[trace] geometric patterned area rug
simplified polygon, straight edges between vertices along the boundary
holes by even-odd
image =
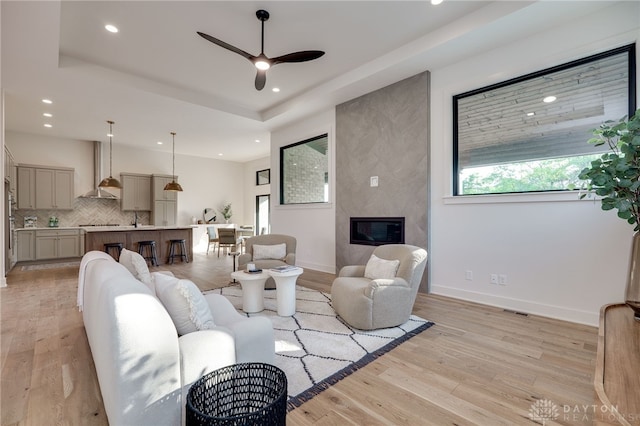
[[[406,323],[396,327],[369,331],[354,329],[347,324],[336,314],[331,305],[331,298],[328,294],[296,285],[296,314],[290,318],[277,316],[276,290],[265,290],[265,310],[259,313],[245,314],[249,316],[261,315],[270,318],[273,324],[276,343],[276,358],[275,365],[285,372],[288,382],[288,412],[400,344],[432,326],[433,323],[413,315]],[[242,313],[242,290],[239,284],[209,291],[226,296],[238,311]]]

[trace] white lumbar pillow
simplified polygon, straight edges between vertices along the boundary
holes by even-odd
[[[258,245],[254,244],[252,247],[253,253],[253,260],[272,259],[284,260],[286,256],[286,246],[285,242],[280,244],[270,245]]]
[[[122,252],[120,253],[119,262],[129,270],[135,278],[147,285],[153,292],[153,280],[148,268],[147,263],[141,255],[133,251],[123,248]]]
[[[163,281],[161,288],[157,288],[156,294],[165,307],[175,325],[179,335],[184,335],[196,331],[210,329],[216,327],[208,305],[205,298],[195,284],[189,280],[185,279],[178,279],[171,277],[165,282],[164,278],[156,277]]]
[[[394,279],[396,275],[400,262],[399,260],[387,260],[379,258],[373,254],[372,254],[369,260],[366,265],[365,270],[364,277],[371,279]]]

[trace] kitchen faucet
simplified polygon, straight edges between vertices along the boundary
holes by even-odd
[[[138,226],[138,218],[137,211],[134,211],[134,227],[137,228]]]

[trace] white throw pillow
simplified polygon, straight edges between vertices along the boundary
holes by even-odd
[[[270,259],[274,259],[283,260],[286,256],[286,246],[285,242],[280,244],[270,245],[253,245],[253,260]]]
[[[129,270],[135,278],[147,285],[153,292],[153,281],[146,262],[144,258],[138,253],[123,248],[118,261]]]
[[[366,265],[365,270],[364,277],[371,279],[394,279],[396,275],[400,262],[399,260],[387,260],[379,258],[373,254],[372,254],[369,260]]]
[[[175,325],[179,335],[183,335],[200,330],[213,329],[215,325],[213,318],[206,300],[196,285],[188,279],[178,279],[174,278],[165,282],[164,278],[156,277],[163,282],[162,288],[158,288],[157,295],[165,307]]]

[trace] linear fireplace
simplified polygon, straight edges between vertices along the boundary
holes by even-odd
[[[371,245],[398,244],[404,244],[404,239],[405,217],[352,217],[350,220],[350,244]]]

